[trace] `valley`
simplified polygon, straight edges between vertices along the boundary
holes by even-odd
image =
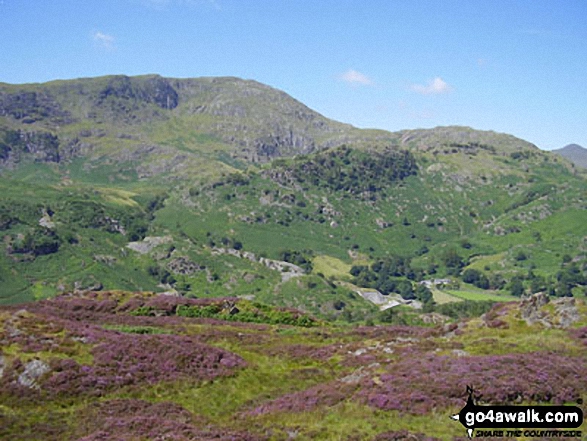
[[[458,126],[390,132],[360,129],[325,118],[285,93],[257,82],[232,77],[176,79],[153,75],[130,77],[120,75],[24,85],[0,85],[0,438],[17,440],[264,439],[444,440],[466,440],[465,428],[448,417],[466,405],[466,386],[473,384],[490,404],[583,404],[586,396],[587,262],[587,172],[579,164],[510,135]]]

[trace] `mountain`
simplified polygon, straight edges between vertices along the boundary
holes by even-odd
[[[244,297],[283,307],[294,307],[328,319],[370,320],[386,307],[399,304],[434,308],[433,302],[455,302],[463,299],[509,300],[524,293],[545,291],[558,296],[581,295],[587,284],[587,225],[584,175],[567,160],[510,135],[458,126],[395,132],[363,130],[325,118],[283,92],[253,81],[230,78],[172,79],[151,75],[138,77],[115,76],[24,85],[0,84],[0,230],[3,238],[0,256],[0,303],[16,303],[55,296],[60,293],[93,289],[167,292],[192,297]]]
[[[587,149],[584,148],[576,144],[570,144],[560,149],[554,150],[552,152],[557,154],[566,158],[576,165],[583,168],[587,168]]]
[[[274,157],[306,153],[363,139],[383,136],[378,132],[364,132],[323,117],[284,93],[254,81],[228,78],[172,79],[149,75],[138,77],[114,76],[98,78],[51,82],[46,84],[16,85],[0,84],[0,130],[20,132],[36,160],[70,160],[81,156],[92,162],[106,156],[112,161],[111,166],[121,163],[138,162],[137,173],[142,177],[169,173],[183,176],[193,168],[202,173],[202,164],[209,175],[242,167],[247,163],[266,162]],[[5,141],[0,158],[10,164],[19,159],[17,150],[9,151]],[[55,155],[54,148],[59,149],[59,158]]]

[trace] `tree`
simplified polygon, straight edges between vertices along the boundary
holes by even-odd
[[[383,283],[378,283],[377,287],[380,292],[385,295],[387,295],[396,290],[396,284],[394,280],[390,279],[386,279]]]
[[[21,240],[16,240],[12,245],[14,253],[31,253],[37,256],[51,254],[57,252],[61,244],[61,240],[56,233],[50,230],[41,228],[35,228],[35,229],[28,231]]]
[[[434,303],[434,301],[432,293],[425,285],[421,284],[417,286],[415,295],[418,300],[419,300],[425,305]]]
[[[464,265],[463,259],[459,256],[455,249],[451,248],[442,253],[441,259],[443,263],[447,269],[448,274],[453,275],[458,275],[460,272],[460,270]]]
[[[506,282],[502,275],[498,273],[491,273],[489,277],[489,282],[491,290],[492,289],[499,290],[503,289],[506,285]]]
[[[412,283],[408,281],[403,280],[398,283],[397,288],[398,293],[402,296],[403,299],[408,300],[415,299],[416,297],[412,287]]]
[[[510,291],[512,295],[519,297],[521,297],[524,293],[525,292],[523,283],[522,282],[519,278],[515,277],[510,283]]]
[[[470,283],[482,289],[488,289],[490,285],[488,278],[481,272],[477,270],[473,269],[467,269],[463,274],[463,281],[466,283]]]
[[[571,286],[568,284],[559,282],[557,285],[556,290],[556,296],[561,297],[571,297],[573,296]]]
[[[472,284],[476,284],[477,283],[479,279],[481,274],[480,271],[473,269],[468,269],[464,271],[462,279],[463,279],[463,282]]]
[[[531,281],[530,288],[531,293],[536,293],[541,292],[546,290],[546,282],[543,277],[539,276],[535,276]]]
[[[360,275],[360,274],[368,269],[367,266],[360,266],[354,265],[351,267],[350,274],[355,277],[356,277]]]
[[[523,261],[527,259],[527,255],[521,250],[519,250],[516,255],[515,258],[515,260],[519,261]]]

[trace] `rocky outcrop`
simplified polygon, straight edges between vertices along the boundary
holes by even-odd
[[[33,91],[28,91],[24,90],[9,92],[0,88],[0,116],[12,118],[24,124],[31,124],[43,120],[48,120],[54,123],[61,124],[67,124],[73,122],[73,119],[68,111],[64,110],[56,100],[52,94],[45,90]]]
[[[393,226],[393,223],[382,220],[384,219],[378,218],[375,221],[375,222],[378,227],[378,228],[383,229],[390,228],[388,227]]]
[[[115,76],[110,79],[107,84],[98,94],[96,101],[96,105],[101,106],[110,105],[113,101],[117,101],[119,106],[125,102],[128,104],[149,103],[154,104],[163,109],[172,109],[176,108],[179,102],[179,95],[167,79],[158,76],[152,77],[137,77],[133,78],[125,76]]]
[[[17,381],[21,385],[30,388],[39,388],[37,380],[42,376],[47,373],[51,370],[48,364],[40,360],[32,360],[24,365],[24,370],[19,376]]]
[[[74,282],[74,292],[95,291],[101,291],[103,288],[103,284],[92,275],[85,280],[77,281]]]
[[[192,261],[186,257],[180,256],[170,261],[167,266],[170,271],[175,274],[182,275],[191,275],[198,271],[202,271],[206,268]]]
[[[305,274],[305,271],[300,267],[294,264],[288,262],[275,260],[264,258],[260,258],[259,262],[263,264],[270,269],[280,272],[282,280],[284,283],[292,278],[301,276]]]
[[[224,248],[213,248],[213,254],[225,254],[249,260],[253,262],[258,262],[264,265],[269,269],[280,272],[283,283],[295,277],[300,277],[306,273],[302,268],[294,264],[287,262],[260,257],[259,259],[254,253],[238,250],[231,248],[226,249]]]
[[[254,141],[255,149],[258,158],[268,160],[282,156],[290,156],[292,152],[299,154],[308,154],[316,150],[316,146],[314,140],[310,137],[292,130],[284,131],[278,129],[277,131],[268,136],[259,138]]]
[[[580,320],[580,315],[575,303],[575,298],[562,298],[551,301],[555,308],[555,325],[562,328],[567,328],[576,322]]]
[[[530,325],[537,323],[549,328],[553,327],[562,328],[567,328],[580,319],[580,315],[575,303],[575,298],[558,298],[551,301],[546,293],[537,293],[530,297],[522,300],[520,303],[520,317]]]
[[[539,293],[525,299],[520,302],[520,312],[522,319],[531,325],[537,323],[541,323],[550,327],[550,325],[547,319],[548,314],[541,308],[549,302],[549,296],[545,293]]]
[[[37,162],[60,162],[59,142],[59,138],[50,132],[40,131],[9,130],[0,135],[0,162],[18,163],[24,155],[30,156]]]
[[[155,237],[147,236],[142,241],[134,242],[129,242],[126,247],[141,254],[146,254],[152,251],[156,247],[163,244],[168,244],[173,242],[173,238],[170,236]]]

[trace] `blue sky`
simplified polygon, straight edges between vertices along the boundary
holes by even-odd
[[[587,146],[587,2],[583,0],[466,0],[336,0],[0,0],[0,82],[22,83],[114,74],[132,75],[154,73],[172,77],[233,76],[253,79],[281,89],[328,117],[357,126],[393,130],[434,127],[440,125],[463,125],[513,134],[546,149],[558,148],[572,142]]]

